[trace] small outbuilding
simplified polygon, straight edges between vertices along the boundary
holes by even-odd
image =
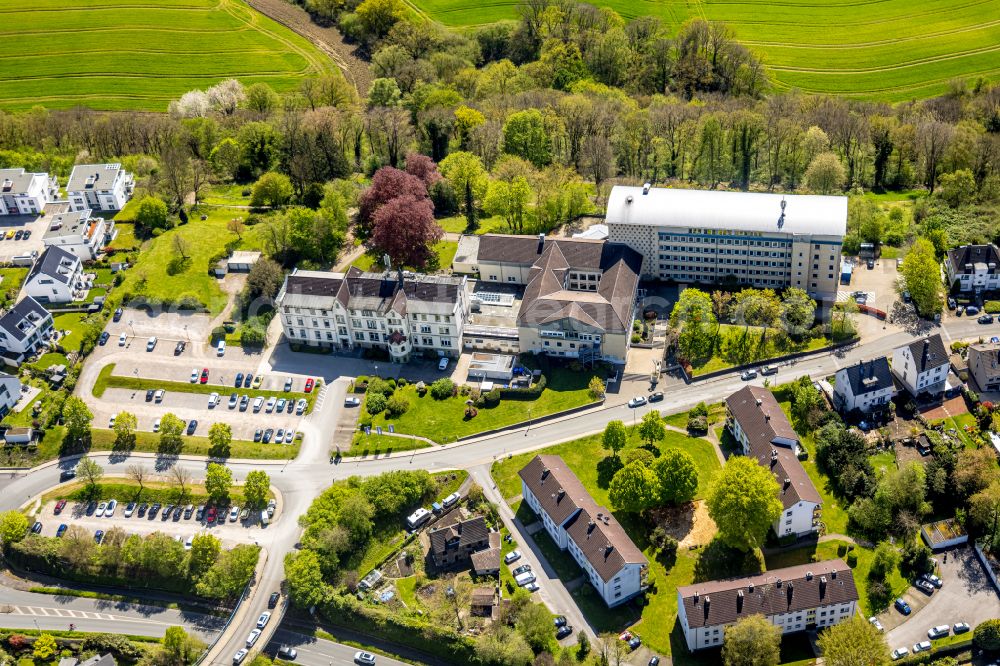
[[[935,552],[963,544],[968,542],[968,535],[964,528],[952,518],[937,521],[921,526],[920,535],[930,548]]]
[[[261,258],[261,252],[257,251],[236,251],[228,258],[226,266],[228,272],[234,272],[245,273],[250,271],[252,267]]]

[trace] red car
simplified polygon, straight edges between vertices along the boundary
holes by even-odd
[[[56,515],[60,514],[67,504],[66,500],[61,500],[57,502],[54,510],[54,514]]]
[[[200,378],[200,383],[202,384],[206,384],[208,379],[209,370],[205,367],[202,371]]]
[[[209,507],[206,513],[206,520],[209,524],[215,522],[216,516],[216,507]]]
[[[308,393],[312,391],[314,385],[314,381],[312,378],[308,378],[305,383],[305,387],[304,390]]]

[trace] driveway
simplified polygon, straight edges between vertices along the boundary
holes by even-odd
[[[15,216],[0,216],[0,262],[9,263],[13,257],[27,255],[34,251],[40,254],[44,250],[43,235],[47,230],[50,216],[19,215]],[[11,231],[16,232],[27,230],[32,231],[29,239],[14,240],[6,238],[7,233]],[[6,285],[4,289],[9,289],[11,285]]]
[[[901,625],[887,631],[886,638],[890,648],[905,646],[911,648],[915,643],[927,639],[927,630],[937,625],[951,625],[964,621],[973,627],[987,619],[1000,617],[1000,599],[971,547],[962,547],[948,552],[948,561],[944,562],[944,554],[936,555],[939,565],[939,574],[944,586],[928,598],[922,591],[912,588],[903,596],[909,601],[915,601],[914,611]],[[882,615],[890,617],[901,617],[898,612],[891,608]]]

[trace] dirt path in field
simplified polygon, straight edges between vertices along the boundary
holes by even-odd
[[[347,43],[342,35],[336,27],[325,27],[315,24],[304,9],[285,0],[246,0],[248,5],[273,20],[285,26],[310,41],[333,60],[343,72],[348,81],[358,90],[359,98],[364,98],[367,94],[372,79],[366,61],[357,56],[355,47]]]

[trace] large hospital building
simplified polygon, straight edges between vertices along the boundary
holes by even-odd
[[[739,283],[761,288],[800,287],[819,301],[835,301],[840,272],[841,248],[847,225],[847,197],[653,188],[647,185],[642,187],[614,186],[609,197],[606,218],[609,241],[626,244],[643,255],[642,278],[683,283]]]

